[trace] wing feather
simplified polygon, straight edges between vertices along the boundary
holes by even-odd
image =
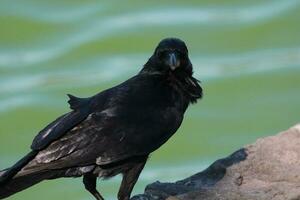
[[[50,124],[45,128],[41,131],[39,133],[34,139],[32,143],[31,148],[33,150],[41,150],[45,148],[52,142],[56,140],[62,136],[67,132],[73,128],[75,126],[81,122],[87,117],[88,113],[88,112],[73,111],[63,115]]]
[[[74,110],[61,116],[51,123],[38,133],[38,134],[34,139],[32,143],[31,148],[33,150],[41,150],[45,148],[52,142],[63,136],[63,135],[85,119],[89,114],[90,112],[90,104],[91,98],[79,98],[69,94],[68,95],[70,99],[68,102],[70,104],[70,108]]]

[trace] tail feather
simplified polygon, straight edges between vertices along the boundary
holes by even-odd
[[[6,170],[0,172],[0,188],[3,185],[11,179],[26,165],[37,155],[38,151],[32,151],[29,153],[10,168]]]
[[[0,186],[0,199],[3,199],[8,197],[31,186],[36,184],[46,179],[50,179],[52,177],[56,175],[50,172],[41,172],[39,173],[31,174],[23,176],[16,176],[13,178],[7,181],[4,185]]]
[[[94,169],[94,166],[77,167],[65,169],[58,169],[54,170],[42,168],[39,170],[29,171],[31,170],[26,170],[26,165],[36,157],[37,151],[32,151],[10,168],[0,171],[0,199],[3,199],[34,185],[44,180],[48,180],[53,179],[64,177],[78,177]]]
[[[29,153],[15,164],[11,167],[5,170],[0,171],[0,200],[27,188],[37,183],[38,183],[48,177],[49,175],[45,173],[37,173],[34,175],[19,176],[17,175],[19,171],[31,161],[36,156],[38,152],[36,151],[32,151]]]

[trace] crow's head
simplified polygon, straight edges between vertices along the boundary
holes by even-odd
[[[190,75],[192,75],[192,65],[189,59],[188,54],[188,50],[184,42],[181,40],[177,38],[167,38],[160,41],[153,54],[149,60],[145,65],[146,71],[155,72],[181,71],[184,71]]]
[[[159,60],[161,64],[168,68],[172,70],[175,70],[180,67],[183,67],[189,64],[188,51],[188,50],[185,44],[182,40],[175,38],[168,38],[161,41],[156,48],[154,54],[154,55],[158,61]]]
[[[188,55],[188,50],[186,44],[181,40],[177,38],[167,38],[160,41],[153,54],[149,59],[142,69],[141,73],[146,74],[157,74],[166,75],[167,79],[165,80],[171,80],[171,84],[178,87],[183,92],[190,98],[190,102],[196,102],[196,100],[202,97],[202,89],[200,85],[198,80],[193,77],[193,68]]]

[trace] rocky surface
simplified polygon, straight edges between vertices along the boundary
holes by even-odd
[[[131,200],[160,200],[164,199],[171,200],[264,200],[300,200],[300,124],[277,135],[259,139],[253,144],[247,146],[239,150],[227,157],[216,161],[205,170],[192,176],[174,183],[164,183],[156,182],[147,186],[144,194],[134,196]]]

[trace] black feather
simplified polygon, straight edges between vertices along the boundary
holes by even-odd
[[[79,110],[87,105],[88,105],[89,101],[90,103],[90,98],[80,98],[70,94],[67,94],[67,95],[69,98],[68,102],[69,104],[71,109],[74,110]]]
[[[29,153],[24,157],[20,160],[14,165],[8,169],[7,169],[1,174],[0,179],[0,186],[2,186],[13,177],[26,165],[37,155],[38,151],[32,151]]]

